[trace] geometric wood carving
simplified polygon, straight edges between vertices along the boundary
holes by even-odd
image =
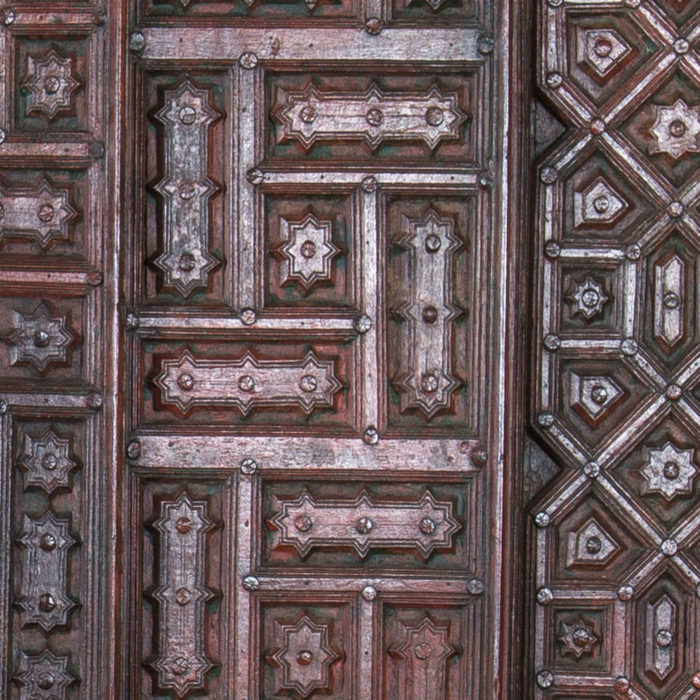
[[[283,645],[268,658],[275,664],[275,674],[278,691],[291,690],[306,699],[314,690],[327,689],[330,682],[329,673],[331,665],[340,657],[331,647],[329,641],[329,625],[316,623],[305,614],[295,625],[286,625],[276,621],[277,639],[283,640]]]
[[[195,406],[235,406],[245,415],[256,406],[298,406],[308,415],[318,406],[331,406],[335,394],[342,388],[334,373],[334,364],[332,360],[319,360],[310,350],[302,360],[259,360],[248,351],[238,360],[213,360],[196,358],[188,351],[184,351],[178,360],[168,359],[163,361],[161,371],[153,382],[161,389],[161,399],[163,403],[176,404],[184,413]]]
[[[9,236],[33,239],[43,248],[54,240],[66,240],[69,235],[69,223],[77,217],[77,212],[69,203],[68,189],[52,187],[46,177],[42,177],[34,187],[6,188],[0,185],[0,241]]]
[[[437,502],[428,490],[416,502],[385,501],[375,500],[365,491],[352,501],[316,500],[305,490],[298,498],[291,500],[279,499],[281,509],[270,520],[270,525],[280,532],[278,545],[292,545],[303,558],[314,548],[325,547],[351,547],[362,559],[374,548],[414,548],[426,559],[437,548],[451,547],[452,536],[462,528],[452,515],[452,502]]]
[[[310,289],[315,282],[329,280],[332,276],[332,259],[341,252],[331,241],[332,223],[328,221],[320,221],[310,213],[300,221],[289,221],[284,218],[280,218],[280,235],[284,242],[279,248],[279,252],[283,258],[281,266],[282,283],[292,280],[296,281],[306,290]]]
[[[70,440],[66,438],[60,438],[51,430],[47,430],[42,436],[37,438],[25,433],[24,450],[18,465],[24,470],[25,480],[25,488],[32,486],[40,486],[46,493],[50,494],[58,487],[70,487],[70,474],[78,466],[70,457]]]
[[[400,698],[407,700],[436,700],[447,697],[446,674],[447,660],[458,651],[449,642],[449,630],[447,626],[438,626],[426,615],[418,625],[409,626],[404,623],[404,641],[400,646],[389,650],[390,654],[401,662],[404,670],[399,677]]]
[[[177,88],[165,92],[165,105],[154,115],[165,127],[164,155],[165,165],[164,177],[154,188],[164,199],[164,249],[154,263],[164,273],[166,285],[174,287],[183,297],[187,297],[197,288],[207,286],[208,274],[219,261],[209,253],[209,199],[219,188],[208,178],[208,126],[219,118],[219,113],[209,105],[209,90],[196,88],[188,79]]]
[[[461,242],[454,234],[454,221],[450,218],[442,218],[432,209],[421,219],[404,218],[404,233],[399,242],[410,254],[409,270],[406,293],[409,299],[396,310],[403,320],[401,327],[402,375],[396,378],[396,384],[401,392],[401,411],[416,407],[429,419],[441,410],[450,406],[452,393],[459,387],[459,382],[452,373],[453,321],[460,313],[453,303],[453,281],[454,254],[461,246]]]
[[[68,57],[62,58],[54,50],[50,50],[43,59],[28,57],[28,74],[22,86],[28,91],[26,113],[40,112],[51,121],[59,111],[70,110],[72,94],[80,84],[72,75],[72,59]]]
[[[33,519],[25,514],[23,532],[19,542],[26,548],[23,569],[22,596],[17,603],[26,613],[25,623],[37,623],[47,632],[57,625],[66,625],[68,618],[68,614],[75,604],[67,595],[67,552],[75,544],[75,540],[69,535],[70,520],[57,518],[48,510],[40,519]]]
[[[12,344],[10,351],[12,365],[21,362],[29,362],[40,372],[44,371],[51,362],[64,363],[67,358],[67,351],[75,339],[73,333],[68,329],[65,316],[54,316],[44,301],[40,303],[32,313],[24,314],[13,310],[13,320],[15,329],[9,336],[9,340]]]
[[[46,649],[40,655],[30,655],[20,651],[20,660],[18,672],[15,677],[21,686],[20,695],[20,700],[65,700],[68,686],[74,681],[74,677],[67,670],[69,658],[56,656]]]
[[[387,94],[374,84],[364,92],[340,92],[320,90],[310,82],[303,91],[285,92],[281,90],[277,106],[273,111],[274,118],[283,126],[278,140],[297,138],[306,150],[318,140],[363,139],[375,150],[384,140],[423,140],[432,150],[443,139],[455,139],[459,137],[459,127],[466,120],[466,116],[459,107],[457,94],[453,93],[444,94],[436,84],[421,93],[398,92]]]
[[[158,552],[159,584],[153,595],[159,606],[158,656],[151,666],[157,671],[159,687],[173,689],[180,697],[191,690],[203,687],[206,673],[214,666],[205,654],[205,603],[213,596],[205,583],[206,561],[206,533],[215,526],[206,516],[207,501],[192,501],[184,491],[175,501],[166,501],[161,504],[161,516],[153,525],[160,535]]]

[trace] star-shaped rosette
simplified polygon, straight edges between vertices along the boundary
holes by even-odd
[[[40,372],[44,372],[50,363],[66,363],[68,350],[75,340],[74,334],[67,328],[66,316],[54,316],[45,302],[41,302],[33,312],[26,314],[14,311],[13,318],[15,329],[9,336],[11,345],[11,365],[26,361],[31,364]]]
[[[570,625],[562,622],[561,627],[561,635],[558,640],[564,645],[562,652],[564,654],[571,654],[578,658],[586,654],[592,654],[595,645],[600,641],[598,637],[594,632],[593,627],[586,624],[580,617],[577,621]]]
[[[645,480],[643,487],[643,494],[660,493],[666,500],[670,501],[678,495],[690,495],[693,491],[693,483],[698,471],[694,463],[694,449],[680,449],[668,441],[661,449],[650,449],[648,461],[639,471]]]
[[[698,137],[700,136],[700,106],[690,108],[683,99],[678,99],[672,106],[658,105],[652,105],[656,119],[651,131],[656,141],[649,144],[649,154],[666,153],[677,160],[687,152],[700,152],[700,145]]]
[[[19,461],[19,465],[25,472],[25,488],[31,486],[38,486],[50,495],[57,487],[68,487],[70,483],[70,474],[77,467],[77,463],[70,457],[70,439],[58,437],[52,430],[48,430],[40,437],[34,437],[25,433],[23,452]]]
[[[72,75],[72,59],[68,57],[62,57],[55,50],[51,50],[42,58],[28,57],[27,75],[22,85],[24,89],[28,91],[26,110],[27,114],[34,112],[42,113],[48,120],[53,120],[60,111],[70,110],[72,106],[72,96],[80,84]]]

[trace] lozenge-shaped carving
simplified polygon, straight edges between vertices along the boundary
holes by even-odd
[[[404,319],[401,328],[401,342],[402,374],[395,380],[401,394],[401,411],[417,408],[429,419],[442,410],[450,407],[452,394],[460,384],[452,373],[453,361],[453,322],[459,312],[453,303],[454,291],[454,254],[463,244],[454,234],[454,221],[450,218],[443,218],[432,209],[421,219],[404,218],[405,232],[399,242],[410,253],[406,295],[408,299],[396,311]]]
[[[413,626],[404,625],[404,641],[399,647],[388,650],[392,656],[403,663],[404,668],[399,677],[400,698],[404,700],[437,700],[447,697],[446,673],[447,660],[455,654],[456,650],[449,642],[449,629],[445,626],[436,625],[427,615],[421,622]]]
[[[57,518],[50,512],[46,512],[39,520],[24,515],[23,536],[19,539],[25,550],[21,593],[18,604],[26,614],[25,620],[27,624],[39,624],[46,632],[58,625],[66,625],[68,616],[75,603],[68,597],[67,584],[67,564],[68,551],[76,542],[69,534],[70,520]]]
[[[462,528],[454,516],[452,502],[437,502],[429,490],[417,501],[386,501],[374,500],[365,490],[353,501],[317,500],[305,490],[297,499],[280,499],[280,509],[269,522],[278,530],[277,546],[288,545],[294,547],[303,558],[314,548],[333,547],[348,547],[354,549],[360,557],[365,557],[371,549],[396,547],[414,549],[426,558],[437,548],[451,547],[453,535]]]
[[[19,237],[33,239],[43,248],[55,240],[66,240],[69,236],[69,225],[77,216],[76,210],[70,205],[68,189],[53,187],[46,178],[42,178],[36,186],[7,188],[0,184],[0,241],[8,237]]]
[[[207,516],[207,503],[203,501],[192,501],[187,493],[183,493],[174,501],[166,501],[161,504],[161,516],[153,525],[160,534],[158,553],[159,585],[153,595],[159,604],[158,627],[158,655],[152,666],[157,671],[159,687],[173,689],[180,697],[191,690],[203,687],[206,673],[213,667],[206,655],[204,639],[205,627],[205,603],[212,595],[205,582],[206,562],[206,534],[214,525]]]
[[[668,595],[663,595],[659,600],[646,606],[646,650],[645,661],[646,671],[653,673],[661,680],[665,679],[673,670],[675,666],[676,629],[677,607]]]
[[[685,263],[678,255],[674,255],[664,261],[654,266],[654,306],[653,317],[655,338],[665,350],[670,351],[683,339],[685,332],[684,308],[685,304]]]
[[[319,406],[331,406],[335,395],[342,387],[334,373],[334,364],[332,360],[319,360],[312,351],[300,360],[258,360],[251,352],[236,360],[203,359],[194,357],[189,351],[185,351],[178,360],[164,360],[160,372],[153,382],[161,389],[161,399],[163,403],[176,405],[181,411],[187,411],[196,406],[235,406],[245,415],[256,406],[299,406],[307,415]]]
[[[209,273],[219,261],[209,253],[209,199],[219,188],[208,178],[208,133],[210,124],[219,119],[219,113],[210,106],[208,90],[196,88],[188,79],[177,88],[165,91],[165,105],[154,115],[165,127],[164,153],[165,169],[164,177],[154,188],[164,199],[163,232],[163,251],[154,262],[164,274],[165,286],[174,287],[183,297],[189,296],[195,289],[207,286]]]
[[[364,92],[322,90],[309,83],[304,90],[296,92],[281,92],[272,116],[282,125],[279,140],[295,138],[307,149],[319,140],[362,139],[374,149],[387,140],[424,141],[432,150],[442,139],[459,139],[460,127],[467,117],[460,108],[457,93],[444,93],[436,84],[422,92],[396,92],[386,93],[375,84]]]

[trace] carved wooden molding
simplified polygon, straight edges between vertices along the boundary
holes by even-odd
[[[185,80],[175,89],[165,91],[164,105],[155,117],[165,126],[164,160],[165,176],[154,188],[164,198],[164,250],[154,262],[165,275],[165,285],[174,287],[182,296],[187,297],[196,289],[207,286],[209,273],[219,261],[209,252],[209,199],[219,188],[208,178],[208,127],[220,117],[219,113],[210,106],[208,90],[196,88],[189,80]]]
[[[78,215],[77,211],[70,205],[68,189],[53,187],[46,177],[42,177],[36,185],[31,187],[16,187],[10,188],[0,185],[0,241],[8,237],[20,237],[33,239],[43,248],[54,240],[65,240],[69,238],[69,225]]]
[[[45,302],[41,302],[31,313],[24,314],[13,310],[13,319],[15,330],[8,336],[12,346],[10,350],[11,363],[28,362],[40,372],[44,372],[51,363],[62,363],[66,362],[69,347],[74,343],[75,337],[67,325],[67,317],[59,315],[55,316]]]
[[[428,616],[415,625],[404,625],[404,641],[400,646],[390,649],[389,653],[402,663],[403,668],[399,679],[400,697],[409,700],[424,700],[428,698],[447,698],[446,671],[447,660],[456,653],[456,649],[449,643],[449,631],[447,627],[435,624]]]
[[[363,559],[372,549],[396,547],[415,549],[426,559],[436,548],[451,547],[453,535],[462,528],[453,515],[452,502],[437,502],[430,492],[426,491],[420,499],[414,502],[387,501],[375,500],[365,491],[352,501],[328,500],[316,500],[305,490],[299,497],[292,500],[280,499],[280,511],[269,521],[279,532],[278,545],[292,545],[303,558],[314,548],[342,546],[352,548]]]
[[[453,362],[453,321],[460,313],[453,303],[454,254],[463,244],[454,234],[454,220],[440,216],[432,208],[422,219],[405,218],[405,233],[399,241],[410,254],[407,301],[396,310],[404,320],[401,329],[402,376],[395,378],[401,393],[401,411],[417,407],[428,419],[450,406],[452,393],[460,386],[452,372]]]
[[[251,352],[236,360],[216,360],[197,358],[186,350],[177,360],[163,360],[160,374],[153,381],[161,390],[163,403],[175,404],[181,411],[187,411],[196,406],[235,406],[245,415],[256,406],[298,406],[306,413],[311,413],[317,406],[331,406],[335,395],[342,387],[334,373],[334,364],[332,360],[319,360],[311,351],[301,360],[258,360]]]
[[[294,691],[304,698],[309,697],[315,690],[328,689],[330,684],[330,667],[340,656],[330,646],[329,625],[317,623],[305,614],[297,623],[292,625],[276,622],[277,633],[276,638],[282,640],[282,646],[271,655],[270,659],[275,665],[276,683],[279,691]]]
[[[374,150],[386,140],[412,141],[421,140],[434,149],[442,139],[459,139],[459,128],[468,116],[460,109],[457,93],[444,93],[436,84],[423,92],[384,92],[375,83],[363,93],[321,90],[309,83],[304,90],[297,92],[280,91],[273,116],[283,126],[278,140],[295,138],[307,149],[318,141],[333,139],[362,139]]]
[[[69,535],[70,523],[68,519],[57,518],[48,510],[40,519],[33,519],[25,514],[22,536],[19,540],[25,550],[21,595],[17,604],[24,610],[26,623],[36,623],[48,632],[57,625],[66,625],[71,610],[75,607],[75,603],[68,597],[67,582],[68,550],[77,542]]]
[[[204,688],[206,673],[214,666],[205,653],[204,632],[205,603],[213,596],[205,583],[206,561],[206,535],[215,525],[207,516],[207,501],[192,501],[186,491],[173,501],[166,501],[161,504],[161,517],[153,524],[160,534],[158,557],[160,575],[159,584],[153,595],[159,604],[158,627],[158,655],[152,666],[157,671],[159,687],[174,689],[180,697],[193,689]]]

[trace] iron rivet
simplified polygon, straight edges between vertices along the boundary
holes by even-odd
[[[553,259],[558,257],[561,252],[561,247],[556,241],[550,240],[545,245],[544,251],[546,256]]]
[[[550,516],[546,512],[542,511],[535,514],[534,521],[537,527],[542,528],[547,527],[550,522]]]
[[[546,605],[550,603],[554,598],[553,592],[547,587],[543,587],[538,590],[537,595],[537,600],[540,605]]]
[[[248,181],[252,184],[257,185],[263,182],[264,178],[264,173],[258,168],[251,168],[247,173],[247,177]]]
[[[630,686],[629,680],[623,676],[619,676],[615,681],[613,686],[615,691],[621,693],[625,693],[629,690]]]
[[[258,578],[252,575],[247,575],[249,576],[244,577],[242,583],[243,587],[247,590],[252,592],[256,590],[260,587],[260,583]]]
[[[241,471],[245,474],[250,475],[256,472],[258,467],[257,463],[254,459],[250,458],[245,458],[241,463]]]
[[[678,201],[672,201],[668,206],[667,211],[670,216],[674,218],[677,218],[681,216],[684,210],[683,204]]]
[[[87,403],[90,407],[95,409],[100,408],[103,404],[103,399],[101,394],[96,392],[91,392],[87,397]]]
[[[6,414],[8,410],[8,405],[6,401],[4,400],[0,400],[0,414]]]
[[[539,687],[545,689],[551,687],[554,683],[554,676],[552,672],[548,670],[543,670],[538,672],[536,677],[536,681]]]
[[[129,459],[138,459],[141,454],[141,446],[140,441],[135,439],[135,440],[130,441],[127,447],[127,455]]]
[[[693,676],[692,679],[692,683],[695,688],[700,688],[700,672],[696,672]]]
[[[618,588],[617,594],[619,599],[623,601],[628,601],[632,598],[634,594],[634,588],[630,585],[623,585]]]
[[[670,400],[675,401],[681,398],[682,394],[682,390],[680,386],[676,384],[670,384],[666,389],[665,396]]]
[[[241,310],[240,317],[242,323],[246,325],[251,325],[255,323],[257,319],[257,315],[254,309],[246,308]]]
[[[597,478],[600,473],[600,466],[596,462],[592,461],[585,464],[583,469],[585,474],[591,479]]]
[[[256,67],[258,63],[258,59],[255,53],[251,52],[245,52],[240,56],[239,61],[240,65],[245,69],[252,69]]]
[[[550,167],[546,167],[541,170],[540,174],[540,178],[543,183],[548,184],[552,184],[557,181],[558,177],[558,171],[554,168]]]
[[[591,121],[589,128],[592,134],[596,135],[600,135],[604,132],[606,127],[605,122],[601,119],[595,119]]]
[[[493,38],[489,36],[482,36],[478,41],[478,50],[481,54],[486,55],[492,53],[495,43]]]
[[[138,328],[140,324],[140,320],[138,316],[132,313],[128,313],[126,317],[125,323],[128,330],[133,330]]]
[[[365,26],[365,30],[371,35],[378,35],[382,30],[383,24],[380,18],[375,17],[371,17],[366,20]]]
[[[626,258],[631,261],[637,261],[641,256],[641,249],[639,245],[635,244],[632,244],[626,248],[625,253]]]
[[[145,39],[144,35],[140,32],[134,32],[130,35],[129,44],[129,48],[133,51],[139,52],[143,50],[145,46]]]
[[[367,176],[361,181],[361,186],[364,191],[368,193],[374,192],[377,188],[378,184],[376,178],[372,176]]]
[[[547,75],[546,79],[546,83],[550,88],[554,89],[558,89],[563,84],[563,80],[562,75],[556,72],[552,72]]]
[[[2,143],[6,140],[7,136],[7,132],[4,129],[0,129],[0,143]]]
[[[548,334],[544,339],[543,344],[546,349],[552,351],[556,351],[560,346],[561,342],[559,336],[555,334]]]
[[[363,441],[370,445],[376,445],[379,440],[379,436],[378,432],[375,427],[369,426],[365,431],[363,435]]]
[[[372,325],[372,321],[370,317],[366,315],[361,315],[354,320],[353,326],[357,332],[363,334],[367,332],[371,329]]]
[[[88,283],[92,286],[100,286],[103,281],[103,276],[101,272],[97,271],[92,271],[87,274],[86,278]]]
[[[684,38],[679,38],[674,41],[673,46],[675,52],[680,55],[687,53],[690,49],[690,45],[688,41]]]
[[[11,25],[15,21],[16,17],[15,11],[11,8],[5,8],[3,18],[3,23],[6,25]]]
[[[377,598],[378,592],[374,586],[368,585],[362,589],[361,594],[364,599],[369,602],[373,601]]]
[[[638,351],[638,344],[634,339],[628,338],[621,342],[620,347],[621,352],[626,355],[631,356],[635,355]]]
[[[473,578],[468,581],[467,587],[470,594],[475,595],[479,595],[483,593],[485,589],[485,584],[481,579],[477,578]]]
[[[540,412],[537,417],[537,421],[540,426],[544,428],[548,428],[552,426],[554,422],[554,414],[547,412]]]
[[[663,554],[667,556],[673,556],[677,553],[678,549],[678,545],[676,541],[672,538],[668,538],[662,542],[660,548]]]

